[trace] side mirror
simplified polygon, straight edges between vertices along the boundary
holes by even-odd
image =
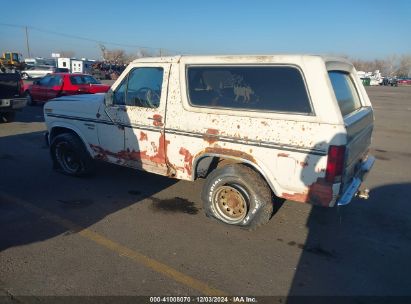
[[[112,106],[113,104],[114,96],[114,92],[110,89],[105,95],[105,105],[108,106]]]

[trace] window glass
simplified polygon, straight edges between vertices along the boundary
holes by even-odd
[[[188,84],[189,100],[192,105],[204,107],[214,107],[255,110],[285,112],[308,113],[312,113],[308,95],[302,75],[298,69],[293,67],[279,66],[258,67],[254,66],[245,66],[241,67],[188,67]]]
[[[127,86],[127,78],[123,80],[123,81],[120,85],[115,91],[113,97],[113,103],[117,105],[125,105],[125,94]]]
[[[342,114],[344,116],[352,112],[361,107],[361,104],[359,96],[356,90],[353,82],[349,74],[341,71],[330,71],[329,75],[338,104]]]
[[[43,77],[43,78],[39,80],[38,84],[41,86],[48,86],[49,82],[51,78],[51,76],[47,76]]]
[[[54,75],[53,77],[52,75],[49,81],[48,86],[58,86],[62,85],[62,77],[58,75]]]
[[[160,103],[162,83],[163,83],[163,68],[145,67],[143,68],[137,68],[131,71],[128,77],[128,82],[126,96],[126,104],[130,106],[135,106],[151,108],[157,108]]]
[[[70,80],[73,85],[90,84],[100,84],[100,82],[93,77],[89,75],[76,75],[74,76],[70,76]]]

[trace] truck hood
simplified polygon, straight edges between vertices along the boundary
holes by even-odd
[[[62,115],[72,117],[87,118],[96,119],[96,114],[98,113],[99,109],[104,103],[105,94],[101,93],[99,94],[95,94],[73,95],[65,96],[53,99],[47,102],[44,106],[44,110],[45,116],[49,114]]]

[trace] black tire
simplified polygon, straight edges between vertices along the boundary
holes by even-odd
[[[206,215],[217,219],[228,224],[240,226],[249,230],[253,230],[269,221],[273,211],[273,207],[271,191],[265,180],[256,172],[252,169],[244,165],[236,164],[224,166],[213,171],[209,174],[203,187],[202,194],[203,205]]]
[[[0,121],[2,122],[9,123],[14,121],[15,119],[16,113],[14,112],[6,112],[4,113],[0,113]]]
[[[27,105],[31,106],[35,105],[35,102],[32,96],[29,91],[27,91],[24,93],[24,97],[26,97],[27,101]]]
[[[84,145],[81,139],[77,135],[70,133],[63,133],[53,138],[50,147],[51,156],[53,161],[53,168],[62,173],[71,176],[86,176],[92,174],[94,171],[94,162]]]
[[[22,73],[21,76],[22,79],[26,80],[30,78],[28,74],[26,73]]]

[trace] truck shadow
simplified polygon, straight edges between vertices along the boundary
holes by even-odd
[[[371,190],[369,200],[363,201],[355,198],[350,205],[332,208],[313,207],[307,220],[308,235],[305,244],[300,244],[301,254],[289,293],[288,303],[296,303],[302,299],[296,296],[390,296],[409,295],[411,281],[408,276],[409,254],[411,250],[411,213],[409,208],[411,183],[385,185]],[[351,299],[345,298],[346,303]]]
[[[197,212],[196,207],[190,202],[181,198],[167,198],[165,203],[155,195],[178,181],[169,178],[108,164],[98,163],[96,175],[88,178],[75,178],[53,171],[49,153],[44,141],[43,131],[19,135],[0,137],[0,165],[2,173],[0,177],[0,251],[13,247],[46,240],[61,234],[71,234],[70,230],[54,223],[24,207],[25,203],[70,221],[81,227],[86,228],[96,223],[117,211],[134,207],[144,201],[156,210],[162,210],[166,212],[180,212],[191,215]],[[19,201],[25,202],[22,207]]]

